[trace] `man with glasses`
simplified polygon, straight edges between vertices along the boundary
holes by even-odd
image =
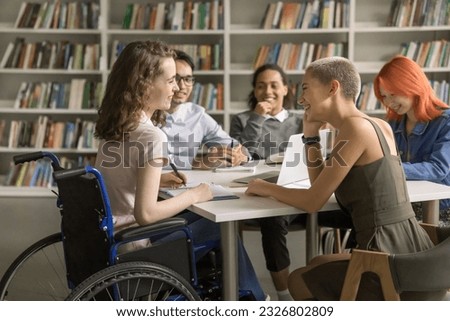
[[[166,124],[162,129],[166,134],[168,138],[168,152],[173,162],[178,168],[185,169],[210,169],[216,167],[236,166],[248,161],[246,154],[246,149],[242,147],[239,143],[231,138],[211,116],[206,113],[205,108],[189,101],[195,80],[193,76],[193,71],[195,66],[192,58],[184,52],[179,50],[175,50],[177,55],[176,61],[176,79],[179,90],[174,93],[171,106],[166,115]]]

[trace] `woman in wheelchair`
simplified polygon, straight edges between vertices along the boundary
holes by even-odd
[[[116,231],[135,225],[145,225],[178,215],[187,219],[189,227],[192,231],[194,243],[205,242],[220,243],[219,225],[190,212],[178,214],[194,203],[208,201],[213,197],[208,184],[202,184],[175,197],[164,200],[158,200],[159,186],[180,186],[184,182],[173,173],[162,174],[162,168],[169,163],[166,150],[167,138],[159,128],[164,122],[164,111],[169,109],[174,92],[178,90],[173,50],[162,42],[138,41],[129,44],[125,47],[113,66],[107,81],[104,97],[99,110],[95,134],[100,140],[95,166],[101,173],[105,181],[115,222],[114,226]],[[260,286],[249,258],[241,242],[239,242],[239,286],[241,290],[247,290],[255,300],[265,300],[265,295]],[[148,246],[149,242],[145,244],[132,244],[136,248]]]

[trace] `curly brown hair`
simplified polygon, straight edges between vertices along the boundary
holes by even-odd
[[[96,124],[95,136],[101,139],[119,141],[127,141],[129,137],[129,133],[137,128],[141,116],[141,112],[145,107],[149,98],[149,86],[154,79],[163,73],[161,66],[161,60],[165,58],[175,58],[175,53],[168,45],[160,41],[136,41],[128,44],[123,50],[114,64],[108,77],[104,96],[98,112],[98,120]],[[164,125],[165,119],[165,115],[163,111],[158,110],[153,113],[152,120],[155,125]]]

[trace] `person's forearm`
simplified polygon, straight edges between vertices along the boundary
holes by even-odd
[[[442,165],[436,163],[426,162],[415,163],[403,162],[403,168],[405,173],[406,179],[411,180],[427,180],[431,181],[440,182],[446,177],[447,177],[450,170],[448,166]]]
[[[215,168],[221,165],[221,161],[217,160],[212,161],[208,155],[197,155],[194,159],[192,163],[192,169],[196,169],[207,170]]]
[[[248,120],[242,131],[240,136],[241,138],[241,143],[244,144],[248,142],[258,142],[260,139],[262,135],[262,129],[265,119],[264,117],[256,114],[253,114]],[[244,146],[248,147],[247,145]]]
[[[262,130],[264,122],[264,118],[258,115],[249,118],[246,124],[243,128],[240,134],[239,139],[240,143],[247,149],[250,155],[260,155],[255,157],[261,156],[261,148]]]
[[[324,164],[323,159],[320,143],[315,143],[313,144],[305,144],[306,162],[306,164],[308,168],[308,172],[311,184],[314,182],[321,172],[323,168]]]
[[[310,189],[285,188],[274,184],[269,187],[270,189],[269,193],[273,197],[279,201],[300,209],[308,213],[314,213],[320,210],[326,202],[328,200],[316,193],[314,196]]]
[[[139,225],[144,225],[154,223],[167,218],[172,217],[198,201],[197,196],[192,190],[185,190],[187,191],[175,197],[160,201],[156,201],[153,205],[146,208],[141,208],[137,205],[135,209],[135,216],[136,220]]]

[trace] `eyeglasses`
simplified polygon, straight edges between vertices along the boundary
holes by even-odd
[[[175,77],[177,84],[179,84],[181,80],[183,81],[186,86],[192,86],[195,82],[195,77],[191,76],[187,76],[183,77],[177,74]]]

